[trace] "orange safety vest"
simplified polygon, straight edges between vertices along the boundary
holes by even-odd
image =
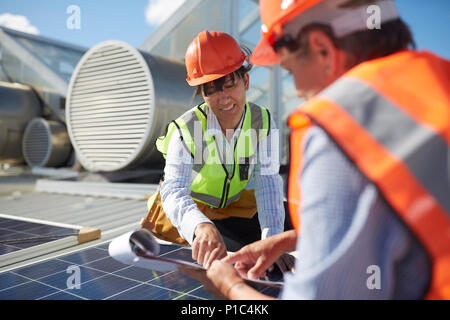
[[[294,176],[289,179],[289,200],[292,204],[291,208],[296,209],[300,200],[299,177],[302,165],[301,141],[297,139],[308,126],[308,120],[324,129],[363,174],[376,185],[381,194],[427,250],[432,262],[432,278],[426,299],[450,299],[450,91],[450,62],[425,51],[402,51],[395,54],[360,64],[352,69],[290,115],[289,124],[293,129],[291,139],[291,172]],[[291,211],[292,216],[298,215],[299,210]]]
[[[289,125],[292,129],[290,136],[290,164],[288,180],[288,186],[287,190],[288,194],[288,205],[291,222],[298,234],[300,233],[300,214],[299,216],[300,208],[301,190],[298,182],[303,168],[303,138],[311,124],[310,119],[304,115],[294,116],[297,112],[297,110],[289,119]]]

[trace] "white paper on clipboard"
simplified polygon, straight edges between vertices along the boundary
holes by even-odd
[[[187,266],[194,268],[204,268],[198,265],[184,261],[176,261],[176,259],[164,259],[165,261],[161,260],[162,257],[155,255],[153,258],[155,259],[146,258],[138,256],[132,251],[129,240],[131,235],[134,231],[131,231],[114,239],[110,244],[108,249],[110,256],[122,263],[156,271],[167,272],[172,271],[176,271],[178,265],[182,265]]]

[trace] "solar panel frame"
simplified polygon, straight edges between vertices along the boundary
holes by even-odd
[[[78,232],[78,229],[49,225],[43,223],[39,223],[0,217],[0,240],[8,240],[38,237],[58,235],[73,234]],[[41,239],[21,241],[10,243],[0,243],[0,255],[6,254],[52,241],[56,240],[57,238],[52,239]]]

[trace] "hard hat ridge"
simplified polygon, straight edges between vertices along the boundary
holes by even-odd
[[[225,33],[205,30],[200,33],[191,43],[187,49],[185,62],[188,75],[186,79],[189,85],[194,86],[218,79],[240,68],[243,64],[247,57],[240,47],[236,40],[231,36]]]

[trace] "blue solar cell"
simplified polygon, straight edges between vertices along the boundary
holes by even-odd
[[[69,289],[67,283],[68,279],[74,272],[68,272],[65,270],[45,277],[39,278],[39,282],[55,287],[59,289],[66,290],[75,293],[79,289]],[[82,266],[78,266],[79,268],[79,274],[80,286],[82,286],[86,283],[93,280],[106,275],[108,273],[88,268]]]
[[[72,254],[67,255],[59,258],[61,260],[80,265],[95,261],[106,257],[107,253],[103,250],[96,248],[89,248],[91,249],[83,250],[83,251]]]
[[[0,228],[9,223],[10,223],[11,219],[1,218],[0,219]]]
[[[0,240],[6,240],[20,238],[30,237],[30,235],[29,234],[16,231],[3,228],[0,228]]]
[[[54,274],[61,272],[66,272],[67,268],[72,264],[56,259],[54,259],[24,267],[13,272],[35,280],[49,275]]]
[[[43,300],[84,300],[84,299],[75,295],[70,294],[65,292],[60,291],[53,294],[48,295],[40,299]]]
[[[193,279],[178,272],[172,272],[164,275],[151,281],[150,284],[155,285],[162,287],[171,289],[182,292],[186,292],[191,291],[198,288],[201,284],[197,281]]]
[[[27,233],[34,234],[41,234],[38,232],[32,232],[36,229],[45,228],[47,227],[52,229],[56,228],[54,226],[38,224],[34,223],[27,222],[17,223],[14,227],[10,227],[7,229],[11,230],[14,230]],[[47,230],[44,230],[43,234],[45,234]]]
[[[137,281],[130,280],[113,275],[105,275],[107,276],[100,277],[92,281],[82,284],[79,289],[72,289],[73,293],[79,296],[89,299],[104,299],[119,293],[123,291],[139,285],[139,282]]]
[[[28,282],[29,280],[19,275],[10,272],[6,273],[0,274],[0,290],[21,284],[25,282]]]
[[[104,250],[108,251],[109,246],[109,242],[107,243],[105,243],[95,247],[98,249]]]
[[[161,276],[165,273],[141,268],[137,267],[131,266],[127,268],[125,268],[115,272],[114,274],[127,278],[143,282],[146,282]]]
[[[32,241],[18,242],[12,243],[9,245],[13,247],[17,250],[28,248],[46,243],[53,240],[44,239],[40,239],[42,240],[30,240]],[[30,235],[25,236],[28,237],[30,237]]]
[[[0,300],[35,300],[53,293],[57,292],[58,290],[54,288],[48,286],[37,282],[30,281],[30,282],[25,283],[6,289],[0,291]]]
[[[159,287],[154,286],[147,284],[143,284],[120,293],[110,298],[110,300],[172,300],[177,298],[182,297],[183,293],[163,289]]]
[[[1,255],[13,252],[19,250],[20,248],[9,245],[4,244],[0,244],[0,255]]]
[[[9,219],[11,221],[6,221],[2,224],[1,228],[7,229],[10,230],[14,230],[19,231],[23,228],[25,228],[31,224],[30,222],[23,221],[19,220]]]
[[[63,235],[67,234],[78,233],[78,230],[74,229],[57,227],[58,226],[44,225],[35,224],[34,225],[24,226],[22,227],[24,228],[19,231],[29,233],[35,235],[43,235],[47,236],[54,235]]]
[[[91,262],[84,265],[87,267],[93,268],[95,269],[104,271],[110,273],[117,271],[126,267],[128,267],[128,265],[123,264],[112,258],[108,256],[107,255],[109,254],[106,253],[106,257],[102,259]]]
[[[177,245],[161,245],[159,255],[165,255],[168,253],[170,253],[177,250],[181,250],[185,249],[183,246]],[[191,252],[190,248],[189,250],[188,248],[189,252]],[[189,254],[190,256],[192,255],[190,254]]]
[[[208,300],[212,300],[216,299],[212,294],[207,291],[202,287],[199,288],[189,293],[191,297],[192,296],[199,297],[199,298]]]

